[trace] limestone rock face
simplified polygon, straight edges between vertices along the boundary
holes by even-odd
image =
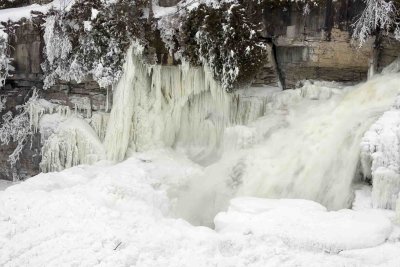
[[[331,40],[327,41],[311,39],[306,41],[291,40],[285,36],[278,39],[278,63],[283,73],[286,88],[293,88],[299,80],[307,79],[322,80],[345,82],[358,82],[366,79],[369,66],[369,60],[372,56],[372,40],[361,48],[356,45],[351,43],[349,34],[334,28],[331,33]]]

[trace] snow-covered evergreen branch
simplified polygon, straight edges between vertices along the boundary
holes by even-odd
[[[92,77],[102,87],[107,87],[117,82],[121,74],[125,53],[132,41],[137,40],[145,41],[145,24],[143,16],[143,7],[146,6],[146,1],[119,0],[108,3],[101,1],[77,1],[68,12],[53,10],[46,19],[44,39],[45,43],[45,61],[42,65],[45,74],[44,87],[47,88],[56,83],[57,79],[68,81],[81,81],[88,77]]]

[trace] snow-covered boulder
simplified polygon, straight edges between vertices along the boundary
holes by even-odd
[[[251,198],[250,197],[232,199],[227,212],[222,212],[217,215],[215,221],[216,231],[222,234],[240,234],[253,236],[254,239],[260,239],[268,237],[277,237],[283,240],[286,244],[300,248],[314,250],[322,250],[331,253],[336,253],[344,250],[365,248],[379,245],[387,239],[393,229],[390,220],[384,216],[379,211],[369,210],[360,211],[346,210],[334,211],[328,212],[325,207],[317,203],[306,200],[297,200],[283,199],[279,200]]]

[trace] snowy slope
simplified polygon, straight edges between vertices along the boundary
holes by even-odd
[[[72,0],[56,0],[48,4],[43,5],[35,4],[32,5],[15,8],[1,9],[0,12],[0,21],[6,21],[10,20],[15,22],[18,21],[23,18],[28,18],[31,16],[31,12],[34,11],[45,13],[52,8],[59,9],[66,9],[70,7],[75,2]]]
[[[370,266],[398,266],[400,252],[399,235],[396,242],[395,229],[386,213],[371,210],[327,212],[325,208],[314,202],[302,200],[273,200],[250,198],[233,199],[228,211],[216,216],[216,231],[205,227],[195,227],[181,219],[171,218],[168,208],[173,205],[175,190],[185,186],[187,179],[202,172],[202,168],[172,151],[163,150],[137,154],[122,163],[114,165],[108,162],[101,162],[93,166],[79,166],[57,173],[42,174],[0,192],[0,266],[197,266]]]

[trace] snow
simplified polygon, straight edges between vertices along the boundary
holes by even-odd
[[[7,188],[12,185],[12,182],[4,180],[0,180],[0,191],[2,191],[6,189]]]
[[[221,233],[245,233],[257,236],[277,236],[287,244],[292,246],[296,246],[313,250],[321,250],[330,253],[336,253],[345,250],[376,246],[385,242],[392,230],[391,221],[375,211],[362,211],[356,212],[349,210],[342,210],[335,212],[327,212],[325,208],[317,203],[305,200],[274,200],[250,198],[238,198],[232,200],[228,212],[218,214],[215,219],[216,230]]]
[[[398,13],[397,7],[395,2],[382,0],[364,0],[365,8],[357,19],[354,24],[354,30],[352,36],[352,38],[358,41],[360,46],[364,45],[368,38],[378,29],[387,34],[390,31],[387,29],[393,28],[395,38],[398,39],[399,26],[396,21]]]
[[[16,22],[23,18],[28,18],[31,16],[31,12],[33,11],[37,11],[45,13],[49,10],[50,6],[51,5],[42,5],[34,4],[32,5],[15,8],[1,9],[0,12],[0,21],[4,21],[5,22],[10,20],[14,22]]]
[[[153,8],[154,16],[155,18],[159,18],[167,16],[170,16],[175,14],[178,12],[178,8],[176,6],[168,7],[162,7],[158,5],[154,2],[153,4]]]
[[[327,212],[326,208],[312,201],[300,200],[275,200],[251,198],[239,198],[232,200],[230,208],[216,216],[216,229],[193,226],[181,219],[171,217],[170,208],[176,190],[183,186],[188,178],[203,171],[201,167],[192,163],[183,156],[171,150],[160,150],[143,153],[137,153],[125,161],[117,164],[103,161],[91,166],[78,166],[61,172],[42,174],[0,192],[0,266],[192,266],[363,266],[384,264],[396,267],[400,242],[385,242],[394,227],[388,218],[372,210]]]
[[[393,65],[385,76],[377,76],[364,85],[349,88],[333,83],[305,81],[301,89],[282,91],[276,88],[254,88],[229,95],[213,80],[207,68],[144,66],[131,46],[128,53],[123,75],[114,93],[114,104],[111,114],[92,113],[86,99],[70,99],[75,105],[75,111],[41,100],[29,106],[30,126],[41,133],[43,145],[43,159],[41,166],[44,171],[60,171],[39,175],[19,184],[0,183],[0,266],[325,266],[398,266],[400,249],[400,216],[400,203],[396,212],[372,208],[395,208],[400,186],[398,125],[400,116],[397,103],[370,128],[371,123],[390,107],[399,91],[398,65]],[[365,185],[357,189],[351,210],[342,208],[350,207],[353,199],[353,182],[359,157],[359,145],[364,131],[369,128],[363,139],[361,163],[364,175],[373,180],[373,188]],[[30,10],[49,7],[36,5],[0,13],[10,17],[29,16]],[[176,8],[159,8],[154,8],[156,18],[174,13]],[[60,55],[70,48],[55,46]],[[85,120],[77,111],[85,111]],[[106,160],[126,160],[119,163]]]
[[[31,16],[31,12],[34,11],[45,13],[47,13],[51,8],[60,9],[67,9],[73,5],[74,1],[70,0],[56,0],[52,2],[51,3],[42,5],[36,4],[32,4],[32,5],[15,8],[1,9],[0,12],[0,21],[1,21],[5,22],[10,20],[11,21],[16,22],[22,19],[23,18],[30,18]]]

